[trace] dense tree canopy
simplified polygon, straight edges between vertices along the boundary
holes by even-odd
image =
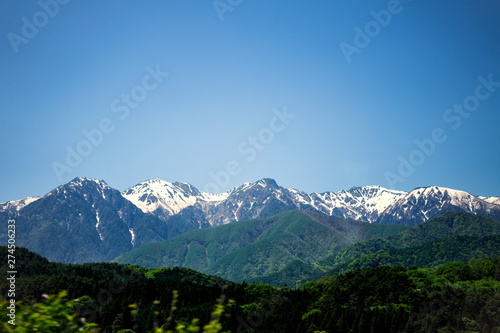
[[[102,263],[75,265],[53,263],[23,248],[16,250],[19,274],[16,283],[16,299],[23,302],[18,304],[18,310],[26,314],[17,318],[32,326],[38,316],[27,316],[42,306],[50,314],[55,306],[68,313],[66,327],[74,327],[76,331],[86,329],[80,318],[96,323],[104,332],[149,332],[165,330],[187,330],[194,327],[213,331],[250,332],[423,332],[500,332],[500,258],[449,263],[435,269],[414,267],[408,268],[383,266],[372,268],[351,270],[339,275],[332,275],[303,285],[300,289],[278,288],[263,283],[257,284],[235,283],[184,268],[166,268],[150,270],[136,266]],[[0,287],[4,296],[8,288],[7,282],[1,281]],[[55,294],[45,300],[42,294]],[[6,254],[7,249],[3,246],[0,252]],[[67,293],[66,302],[62,297]]]

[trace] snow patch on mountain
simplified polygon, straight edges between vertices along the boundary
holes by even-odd
[[[100,188],[107,189],[111,189],[111,188],[105,181],[101,180],[94,179],[82,177],[77,177],[72,180],[72,181],[68,183],[68,186],[74,188],[78,186],[83,186],[89,183],[94,183]]]
[[[273,179],[265,178],[252,183],[248,182],[222,193],[216,194],[203,192],[187,182],[169,182],[159,179],[146,180],[120,193],[101,180],[78,177],[67,184],[59,187],[49,193],[45,197],[63,194],[66,198],[78,193],[94,210],[99,206],[100,198],[107,202],[114,202],[118,199],[117,195],[124,198],[126,202],[144,213],[149,213],[167,222],[174,217],[172,226],[182,232],[193,228],[201,228],[215,226],[245,219],[261,218],[289,210],[297,209],[320,212],[332,216],[360,220],[372,223],[391,223],[413,225],[423,222],[447,211],[460,211],[473,213],[498,219],[500,215],[500,197],[478,197],[463,191],[437,186],[418,188],[408,192],[387,189],[376,185],[356,187],[335,192],[309,193],[295,189],[281,187]],[[18,211],[41,197],[34,197],[0,204],[0,210],[13,209]],[[142,239],[140,229],[127,222],[128,228],[134,241]],[[118,217],[124,221],[128,219],[127,205],[117,207]],[[100,221],[96,211],[97,231],[108,222]],[[138,233],[134,239],[133,226]]]
[[[141,183],[123,192],[123,196],[140,208],[143,212],[152,213],[166,220],[191,206],[197,213],[189,218],[195,221],[203,215],[209,225],[214,226],[244,219],[260,217],[268,211],[276,212],[293,209],[315,210],[329,215],[377,223],[387,214],[394,215],[398,220],[413,213],[420,222],[430,219],[441,209],[453,209],[461,211],[474,212],[490,204],[466,192],[437,186],[416,189],[410,192],[391,190],[376,185],[356,187],[336,192],[308,193],[291,188],[279,187],[274,180],[266,178],[252,183],[245,183],[224,193],[216,194],[201,192],[188,183],[168,182],[158,179],[150,180]]]
[[[308,205],[319,211],[329,215],[333,215],[372,222],[376,220],[380,213],[388,207],[396,202],[400,197],[404,196],[407,192],[386,189],[380,186],[365,186],[361,187],[354,187],[348,190],[344,190],[336,192],[328,192],[307,194],[304,192],[293,189],[288,189],[297,203],[304,205]]]
[[[219,202],[225,200],[229,196],[229,192],[217,194],[206,193],[198,190],[190,184],[177,182],[173,183],[158,179],[153,179],[137,184],[121,193],[124,197],[133,203],[145,213],[150,213],[157,212],[158,210],[162,211],[168,215],[175,215],[187,207],[195,205],[198,201],[213,202]]]
[[[135,234],[133,228],[130,228],[128,229],[130,234],[131,234],[131,242],[132,246],[135,246]]]
[[[104,239],[99,229],[100,220],[99,213],[96,209],[96,220],[97,222],[95,226],[101,240],[102,242]]]
[[[427,187],[419,188],[413,190],[383,211],[380,218],[376,223],[390,224],[390,223],[410,225],[416,225],[433,218],[447,211],[466,212],[484,216],[488,216],[493,218],[500,213],[500,207],[481,198],[473,195],[467,192],[438,186],[431,186]]]
[[[481,198],[485,201],[492,204],[500,205],[500,197],[479,197]]]
[[[0,204],[0,211],[13,211],[17,212],[19,211],[26,206],[35,201],[41,198],[40,196],[36,197],[29,197],[18,200],[5,202]]]
[[[412,197],[416,203],[426,206],[427,205],[434,205],[435,201],[441,202],[441,204],[447,203],[461,208],[468,212],[473,212],[480,207],[481,203],[480,199],[464,191],[456,190],[444,187],[434,186],[430,186],[430,187],[415,189],[408,194],[407,203]]]

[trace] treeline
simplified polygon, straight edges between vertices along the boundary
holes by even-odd
[[[140,267],[105,263],[76,265],[53,263],[25,249],[16,250],[17,277],[16,284],[16,299],[26,298],[25,304],[32,300],[48,309],[64,303],[59,297],[44,298],[43,294],[55,294],[67,289],[67,300],[78,314],[77,318],[85,318],[86,322],[95,322],[103,332],[117,332],[128,329],[134,332],[152,332],[156,329],[174,330],[181,325],[188,325],[197,318],[200,327],[212,321],[216,307],[222,311],[217,319],[218,324],[213,326],[213,331],[248,332],[483,332],[500,332],[500,258],[445,264],[436,269],[413,267],[409,268],[384,266],[365,269],[357,269],[308,283],[298,289],[276,288],[266,284],[234,283],[184,268],[168,268],[149,270]],[[7,295],[8,285],[3,279],[0,284],[3,297]],[[1,247],[0,252],[6,258],[8,249]],[[70,324],[78,326],[79,320]]]

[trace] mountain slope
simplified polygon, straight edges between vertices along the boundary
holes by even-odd
[[[39,199],[41,197],[29,197],[13,201],[9,201],[5,203],[0,204],[0,211],[8,212],[14,215],[20,210],[29,204]]]
[[[151,268],[175,266],[186,267],[237,281],[277,271],[290,262],[297,259],[307,262],[313,262],[344,249],[353,243],[361,240],[393,234],[406,228],[401,226],[375,225],[357,221],[325,216],[319,213],[299,211],[289,211],[268,218],[236,222],[208,229],[193,230],[164,242],[145,245],[138,249],[122,255],[115,260],[120,263],[129,263]]]
[[[409,193],[388,190],[378,186],[357,187],[346,191],[307,194],[301,191],[281,187],[272,179],[265,179],[252,183],[246,183],[221,194],[204,193],[187,183],[176,182],[170,183],[156,179],[141,183],[121,193],[101,181],[83,178],[76,178],[69,183],[59,187],[43,197],[27,198],[0,204],[0,215],[5,226],[9,218],[16,218],[20,230],[18,238],[21,244],[45,255],[51,259],[66,262],[99,261],[112,259],[143,244],[162,241],[194,229],[201,229],[247,219],[261,219],[295,209],[345,218],[355,218],[381,225],[396,224],[412,226],[421,223],[447,211],[468,212],[500,221],[500,205],[496,204],[498,197],[477,197],[465,192],[435,186],[415,190]],[[7,241],[6,233],[0,235],[0,241]],[[286,245],[281,249],[286,256]],[[213,266],[214,271],[221,271]],[[265,267],[266,272],[272,268]],[[294,255],[286,257],[292,259]]]
[[[122,197],[119,191],[113,189],[103,181],[81,178],[75,178],[69,183],[59,187],[42,197],[20,209],[15,217],[16,221],[16,245],[24,246],[52,260],[70,263],[76,263],[96,261],[108,261],[123,253],[146,243],[160,241],[178,234],[164,222],[149,214],[145,214],[130,202]],[[5,233],[0,238],[6,241]]]
[[[327,192],[319,194],[313,193],[310,195],[313,207],[319,211],[329,215],[338,216],[371,222],[375,222],[378,218],[380,214],[406,194],[407,192],[391,190],[378,186],[364,186],[362,187],[354,187],[348,190],[344,190],[337,192]]]
[[[500,220],[500,206],[481,199],[466,192],[435,186],[416,189],[407,194],[385,210],[382,215],[376,222],[384,224],[394,224],[415,225],[428,220],[448,211],[473,213],[474,214]]]
[[[331,272],[340,273],[349,270],[376,267],[383,265],[389,265],[393,266],[400,265],[406,267],[416,266],[424,268],[433,268],[446,263],[453,262],[465,262],[471,259],[485,259],[500,256],[500,234],[484,237],[458,236],[440,239],[421,245],[413,247],[397,248],[392,248],[378,251],[375,253],[367,254],[353,260],[347,264],[336,268]]]
[[[479,197],[482,199],[487,202],[498,205],[500,205],[500,197]]]
[[[168,220],[169,217],[179,213],[184,209],[188,207],[193,206],[198,202],[218,202],[227,199],[228,193],[218,194],[220,195],[202,192],[191,185],[187,183],[176,182],[172,183],[157,179],[153,179],[138,184],[121,193],[124,197],[133,203],[145,213],[151,213],[164,220]]]
[[[486,218],[466,213],[448,212],[412,228],[386,238],[387,239],[374,239],[356,244],[335,256],[331,256],[323,261],[323,263],[338,265],[352,260],[362,255],[372,253],[391,248],[397,248],[414,247],[440,239],[459,236],[484,237],[500,234],[500,223],[491,219]]]
[[[147,181],[139,184],[123,192],[123,195],[147,213],[152,213],[165,220],[173,219],[173,222],[185,231],[192,229],[219,225],[241,220],[268,217],[285,211],[298,209],[319,212],[332,216],[352,219],[381,224],[393,224],[416,225],[448,211],[467,212],[500,220],[500,206],[496,197],[487,198],[474,196],[466,192],[435,186],[416,189],[409,193],[386,189],[379,186],[362,186],[336,192],[314,193],[308,194],[302,191],[281,187],[272,179],[266,178],[253,183],[247,183],[217,195],[205,193],[186,183],[170,183],[159,180]]]
[[[380,213],[403,196],[407,192],[389,190],[378,186],[357,187],[346,191],[307,194],[301,191],[281,187],[272,179],[265,178],[256,182],[243,184],[224,193],[215,195],[199,191],[192,185],[178,182],[170,183],[158,179],[142,182],[124,191],[123,196],[138,206],[144,212],[152,213],[167,221],[171,216],[180,215],[179,220],[189,220],[190,216],[195,215],[198,221],[203,220],[199,227],[219,225],[239,220],[268,217],[285,211],[298,209],[321,212],[329,215],[347,218],[351,218],[371,222],[375,221]],[[181,214],[186,209],[189,214]]]
[[[295,263],[274,274],[253,279],[252,282],[264,282],[276,285],[288,284],[290,286],[296,286],[302,282],[314,279],[325,274],[337,274],[351,269],[373,267],[386,264],[410,266],[433,267],[446,262],[475,258],[487,258],[500,255],[500,222],[466,213],[449,212],[412,228],[385,238],[376,238],[356,243],[344,250],[312,264],[304,263]]]

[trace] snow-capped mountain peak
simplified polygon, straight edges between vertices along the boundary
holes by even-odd
[[[248,182],[219,194],[206,193],[185,182],[170,182],[159,179],[153,179],[142,182],[124,191],[121,195],[145,213],[150,213],[165,221],[174,217],[173,223],[199,228],[223,224],[245,219],[262,217],[293,209],[318,211],[328,215],[360,220],[373,223],[417,224],[432,218],[445,211],[484,212],[485,216],[496,216],[500,210],[497,197],[487,198],[474,196],[466,192],[438,186],[421,187],[408,192],[387,189],[377,185],[355,187],[335,192],[311,193],[279,186],[274,179],[264,178],[252,183]],[[91,197],[84,193],[91,189],[100,194],[104,200],[108,200],[108,196],[113,196],[112,188],[103,181],[79,177],[53,191],[67,195],[71,192],[82,193],[91,204],[95,201],[97,197]],[[24,203],[18,203],[20,208]]]
[[[313,199],[313,206],[320,211],[329,215],[334,215],[372,222],[376,221],[380,214],[388,207],[396,202],[401,197],[407,193],[403,191],[390,190],[379,186],[363,186],[361,187],[354,187],[348,190],[343,190],[336,192],[327,192],[318,194],[314,193],[310,195]]]
[[[171,215],[177,214],[183,209],[194,204],[197,200],[197,196],[191,194],[193,191],[189,184],[179,183],[174,184],[160,179],[152,179],[138,184],[121,193],[124,197],[133,203],[144,212],[151,213],[159,209],[166,211]]]
[[[44,196],[45,197],[53,195],[57,195],[62,194],[68,196],[75,194],[79,194],[84,196],[87,201],[90,201],[89,192],[94,194],[99,193],[98,197],[99,196],[106,200],[116,191],[104,181],[100,180],[82,177],[76,177],[68,183],[64,185],[58,187]]]
[[[37,197],[29,197],[18,200],[5,202],[0,204],[0,211],[12,211],[17,212],[19,211],[26,206],[42,197],[39,196]]]
[[[266,178],[262,179],[252,183],[248,182],[246,182],[239,186],[233,188],[228,191],[227,190],[228,195],[232,195],[254,189],[260,189],[265,188],[276,189],[280,188],[274,179]]]
[[[252,183],[245,183],[226,192],[218,194],[205,193],[186,182],[169,182],[159,179],[148,180],[138,184],[121,193],[101,180],[79,177],[66,184],[58,187],[42,197],[29,198],[0,204],[0,213],[21,217],[18,222],[27,221],[23,240],[28,244],[31,239],[36,239],[42,230],[44,237],[49,237],[53,231],[70,234],[79,247],[91,249],[80,256],[86,260],[99,260],[116,257],[116,253],[121,253],[149,242],[164,240],[193,229],[210,227],[247,219],[268,217],[285,211],[297,209],[318,212],[333,216],[383,224],[417,225],[448,211],[468,212],[500,221],[500,205],[497,204],[499,197],[479,197],[463,191],[437,186],[421,187],[408,192],[391,190],[376,185],[356,187],[335,192],[311,193],[279,186],[274,180],[266,178]],[[59,250],[54,260],[68,260],[74,256]],[[109,244],[118,244],[115,253],[108,253],[106,249]]]
[[[362,186],[336,192],[313,193],[309,194],[300,190],[283,188],[272,179],[265,178],[252,183],[245,183],[226,192],[218,194],[213,194],[200,191],[188,183],[176,182],[172,183],[157,179],[145,181],[123,192],[122,195],[137,206],[144,212],[151,213],[165,220],[179,213],[196,225],[218,225],[237,220],[260,217],[267,212],[275,213],[292,209],[298,209],[318,211],[328,215],[354,219],[377,223],[392,223],[417,224],[436,216],[439,212],[448,210],[473,212],[484,209],[491,210],[494,205],[466,192],[438,186],[419,188],[409,192],[386,189],[378,185]],[[189,211],[183,211],[189,207]]]
[[[412,191],[408,194],[410,198],[411,197],[415,198],[417,202],[422,201],[425,205],[432,199],[442,201],[449,201],[452,205],[459,206],[464,206],[463,208],[470,212],[474,210],[471,205],[475,202],[479,202],[480,199],[464,191],[456,190],[444,187],[434,186],[428,186],[430,187],[418,188]]]
[[[401,198],[383,212],[383,217],[377,222],[387,224],[391,223],[400,224],[415,225],[428,220],[446,211],[465,212],[495,217],[498,212],[498,206],[482,199],[467,192],[438,186],[430,186],[428,187],[416,188]]]
[[[35,198],[16,213],[19,218],[18,224],[23,232],[18,239],[21,244],[32,246],[34,251],[49,251],[52,260],[67,262],[72,262],[112,260],[120,254],[146,243],[154,241],[160,241],[181,233],[150,214],[145,214],[136,206],[124,198],[118,190],[112,188],[103,181],[79,177],[67,183],[56,188],[40,198]],[[41,239],[47,239],[51,237],[58,237],[66,247],[64,251],[60,249],[53,252],[46,246],[41,245]],[[31,201],[27,198],[25,202]]]
[[[195,187],[188,183],[182,182],[169,182],[159,179],[152,179],[140,183],[122,192],[124,197],[133,203],[145,213],[153,213],[166,220],[170,216],[177,214],[186,208],[200,202],[214,202],[226,200],[230,192],[218,194],[213,194],[200,191]]]
[[[500,197],[478,197],[485,201],[489,203],[496,204],[496,205],[500,205]]]
[[[107,188],[111,189],[111,187],[103,180],[99,180],[90,178],[82,177],[76,177],[67,184],[69,186],[84,186],[90,184],[94,184],[98,186],[103,188]]]

